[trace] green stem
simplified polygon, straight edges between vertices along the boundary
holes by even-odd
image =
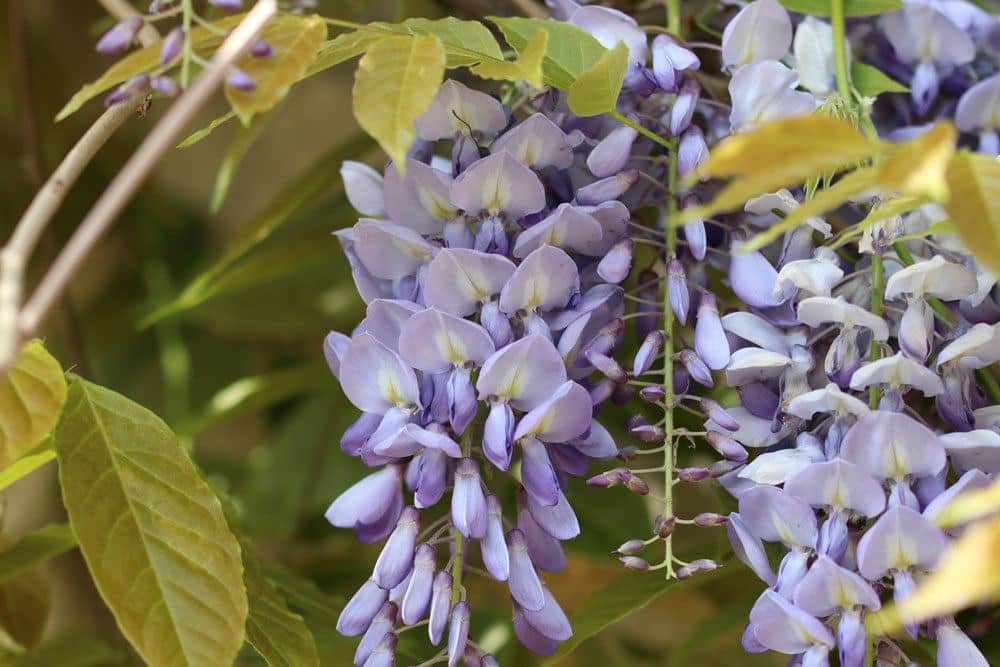
[[[882,257],[876,251],[872,256],[871,278],[872,282],[871,312],[878,317],[882,317],[884,310],[885,275]],[[881,392],[878,386],[874,385],[869,388],[869,405],[871,409],[876,409],[881,397]],[[881,356],[881,348],[878,341],[873,337],[870,344],[869,355],[871,361],[877,361]]]
[[[677,213],[677,204],[675,196],[678,170],[677,151],[671,151],[668,170],[668,184],[667,215],[665,226],[666,244],[664,262],[665,277],[663,295],[664,335],[664,358],[663,369],[664,413],[663,428],[664,432],[663,459],[664,480],[663,517],[673,516],[674,436],[674,407],[675,399],[673,382],[674,328],[674,315],[669,298],[669,277],[667,267],[676,254],[676,246],[677,240],[676,227],[672,222]],[[665,573],[668,580],[674,575],[673,563],[672,535],[665,537]]]
[[[184,43],[183,47],[180,80],[180,84],[183,89],[187,88],[190,81],[190,73],[194,52],[192,34],[192,24],[194,13],[193,5],[192,4],[193,0],[182,0],[182,25],[184,33]]]
[[[680,0],[667,0],[667,28],[670,33],[680,36],[681,32],[681,28],[680,21],[681,17],[680,4]]]
[[[840,95],[849,103],[853,101],[846,49],[847,47],[845,21],[845,0],[831,0],[831,21],[833,34],[834,54],[837,90]]]
[[[674,147],[673,142],[660,136],[621,114],[616,109],[609,112],[610,116],[621,123],[635,130],[645,137],[671,151]]]

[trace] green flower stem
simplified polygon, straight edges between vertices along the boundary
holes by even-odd
[[[667,0],[667,28],[670,33],[680,36],[681,32],[680,17],[681,19],[680,0]]]
[[[836,81],[838,93],[849,103],[853,105],[853,98],[851,87],[846,48],[847,48],[845,23],[845,0],[831,0],[831,20],[833,36],[835,69],[836,73]]]
[[[884,311],[885,272],[882,257],[875,251],[872,256],[871,275],[872,284],[871,311],[876,316],[881,317]],[[876,409],[881,398],[881,389],[874,385],[869,390],[869,405],[871,409]],[[869,356],[872,361],[878,360],[881,356],[881,348],[878,341],[873,338],[869,350]]]
[[[976,374],[991,399],[995,403],[1000,403],[1000,384],[987,367],[976,370]],[[939,319],[944,323],[952,326],[958,323],[956,318],[938,298],[932,296],[926,298],[928,304]],[[915,260],[903,241],[897,241],[892,245],[901,262],[908,266],[913,264]]]
[[[669,150],[673,150],[674,146],[674,142],[664,138],[651,131],[615,110],[609,112],[610,116],[621,123],[635,130],[642,135]]]
[[[194,52],[192,36],[191,32],[194,14],[193,4],[193,0],[182,0],[182,26],[184,33],[184,41],[181,66],[180,79],[180,84],[183,89],[187,88],[190,82],[191,68]]]

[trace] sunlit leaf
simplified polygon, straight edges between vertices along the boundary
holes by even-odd
[[[546,83],[563,91],[568,91],[576,79],[595,65],[607,51],[594,37],[577,27],[565,22],[515,17],[503,17],[489,16],[488,19],[499,27],[508,43],[519,52],[525,48],[537,29],[545,29],[548,33],[548,38],[545,57],[543,61],[543,75]]]
[[[683,219],[703,218],[742,206],[753,197],[802,183],[814,176],[831,173],[880,153],[884,146],[870,142],[853,126],[835,117],[813,114],[768,123],[751,132],[731,136],[718,145],[697,172],[703,177],[719,178],[736,177],[707,205],[685,209]]]
[[[330,374],[325,365],[308,365],[281,370],[263,375],[239,379],[216,393],[208,403],[204,411],[180,430],[186,435],[193,435],[222,422],[235,415],[254,411],[276,404],[289,398],[315,390],[329,383]]]
[[[432,35],[421,35],[416,37],[399,36],[385,37],[371,46],[359,62],[352,97],[354,115],[361,127],[378,142],[401,170],[407,153],[415,137],[414,122],[428,107],[442,82],[445,64],[445,53],[440,39]]]
[[[0,376],[0,469],[5,468],[41,441],[55,426],[66,399],[66,381],[60,365],[45,349],[40,341],[36,340],[23,345],[14,364],[4,376]]]
[[[559,645],[558,651],[543,663],[546,667],[557,663],[576,649],[586,640],[598,634],[604,629],[646,606],[667,593],[700,585],[727,575],[724,568],[684,580],[666,579],[662,572],[638,573],[628,573],[611,580],[607,586],[593,594],[572,616],[573,636]]]
[[[947,183],[951,196],[943,205],[965,244],[980,263],[996,275],[1000,275],[1000,164],[990,156],[962,151],[953,157],[947,171]]]
[[[787,217],[779,221],[766,230],[754,236],[739,248],[739,252],[748,252],[759,249],[780,237],[788,231],[794,229],[811,217],[835,208],[852,197],[872,188],[877,183],[878,171],[874,168],[869,167],[850,172],[830,187],[819,190],[813,198],[809,199],[789,213]]]
[[[858,93],[865,97],[876,97],[883,93],[905,93],[909,91],[908,87],[896,81],[876,68],[860,62],[852,62],[851,67],[851,81]]]
[[[65,638],[49,641],[27,652],[8,662],[2,662],[3,667],[93,667],[124,663],[124,657],[102,640],[81,637],[79,638]]]
[[[879,164],[879,185],[882,190],[912,196],[923,196],[935,201],[943,201],[948,198],[948,179],[946,175],[951,158],[954,154],[957,131],[951,123],[941,122],[917,138],[898,145]]]
[[[178,148],[187,148],[199,142],[211,134],[217,128],[236,118],[236,113],[230,109],[230,111],[215,119],[202,129],[198,130],[190,135],[177,145]]]
[[[210,204],[210,211],[215,214],[221,209],[236,171],[243,158],[262,133],[272,115],[271,113],[257,114],[248,125],[240,125],[234,129],[220,167],[217,173]]]
[[[54,435],[64,503],[93,580],[124,634],[144,660],[153,667],[214,667],[231,664],[242,644],[247,607],[239,545],[227,525],[218,499],[200,476],[173,433],[156,415],[121,395],[76,377],[70,387],[66,411]]]
[[[311,64],[326,36],[326,25],[322,18],[314,16],[309,17],[282,14],[268,24],[262,37],[270,46],[273,52],[270,58],[256,58],[249,54],[242,56],[235,65],[254,79],[257,85],[253,91],[241,91],[228,86],[225,90],[226,97],[242,122],[247,125],[255,114],[268,110],[284,98],[290,88],[302,75]]]
[[[421,18],[411,18],[403,22],[399,27],[410,33],[418,35],[433,35],[439,38],[445,49],[448,68],[472,65],[488,61],[499,62],[503,61],[503,55],[499,45],[493,35],[482,23],[475,21],[460,20],[453,17],[447,17],[442,19],[432,20]]]
[[[539,29],[532,36],[529,41],[521,51],[515,61],[505,61],[485,60],[478,64],[471,67],[473,73],[482,78],[515,81],[525,81],[537,88],[541,88],[543,84],[542,71],[542,61],[545,54],[548,34],[546,30]]]
[[[882,611],[871,621],[875,626],[888,631],[898,628],[905,622],[916,622],[940,616],[950,615],[963,609],[982,603],[988,603],[1000,599],[1000,568],[995,567],[1000,553],[1000,517],[989,521],[970,526],[947,550],[934,570],[920,582],[915,592],[900,604]]]
[[[997,481],[987,488],[970,491],[961,494],[943,508],[937,518],[939,524],[946,527],[954,526],[972,521],[994,514],[1000,513],[1000,481]]]
[[[77,544],[69,524],[49,524],[28,534],[0,551],[0,585],[35,566],[74,548]]]
[[[359,30],[339,35],[333,39],[323,42],[318,49],[314,59],[303,76],[308,77],[363,54],[368,47],[384,36],[380,32]]]
[[[55,459],[55,450],[50,446],[43,448],[36,453],[28,453],[15,461],[2,470],[0,470],[0,491],[11,484],[28,475],[47,463]]]
[[[143,73],[156,71],[160,66],[160,55],[162,44],[162,40],[152,45],[132,52],[114,64],[98,79],[82,87],[58,113],[55,120],[61,121],[76,111],[89,100],[132,77]],[[208,56],[224,41],[224,35],[218,34],[202,26],[196,26],[191,30],[190,39],[196,53],[204,57]],[[243,18],[243,13],[225,17],[213,23],[216,27],[228,30],[236,26]],[[265,30],[263,37],[267,38],[269,28]]]
[[[615,109],[628,64],[628,48],[624,42],[619,42],[614,48],[605,52],[594,66],[582,73],[570,87],[567,98],[567,103],[575,114],[583,117],[603,114]]]
[[[903,0],[845,0],[845,16],[865,16],[881,14],[892,12],[901,8]],[[831,12],[830,0],[780,0],[781,4],[791,11],[818,16],[829,16]]]
[[[50,586],[44,568],[35,567],[0,585],[0,628],[23,647],[35,647],[41,639],[51,608],[51,595]]]

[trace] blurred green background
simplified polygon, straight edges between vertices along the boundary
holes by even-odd
[[[178,432],[214,485],[230,493],[242,510],[243,524],[270,572],[315,633],[324,665],[349,665],[355,642],[337,637],[333,627],[342,603],[368,575],[378,548],[357,545],[352,533],[331,528],[321,516],[329,501],[364,473],[359,462],[340,453],[339,436],[358,413],[342,396],[322,360],[321,339],[329,329],[350,330],[364,314],[343,257],[330,232],[353,223],[354,215],[343,197],[338,171],[342,159],[359,159],[380,167],[383,159],[360,132],[349,111],[353,64],[343,64],[295,87],[288,99],[248,133],[231,123],[194,146],[172,151],[89,259],[68,297],[45,323],[45,344],[67,369],[120,392],[155,411]],[[103,109],[97,101],[57,125],[51,119],[73,92],[111,64],[93,51],[94,40],[111,22],[94,0],[0,0],[6,28],[0,34],[0,222],[5,240],[39,184]],[[710,577],[681,586],[587,642],[561,665],[782,665],[784,659],[746,656],[738,644],[746,614],[761,585],[746,570],[735,564]],[[49,665],[128,664],[134,661],[92,586],[79,553],[72,552],[0,588],[0,628],[28,625],[28,636],[61,650]],[[649,507],[623,490],[595,491],[577,482],[572,494],[585,534],[569,545],[570,568],[547,579],[568,613],[624,574],[609,552],[627,539],[648,535]],[[63,205],[30,264],[32,285],[167,104],[158,99],[145,117],[131,119],[91,163]],[[523,3],[329,0],[320,3],[320,14],[362,22],[420,16],[518,14]],[[45,523],[63,518],[54,463],[12,487],[3,498],[1,539],[10,541]],[[520,650],[510,633],[507,597],[500,586],[478,581],[471,586],[475,638],[508,665],[537,665],[541,660]],[[678,534],[682,552],[723,559],[729,552],[722,529]],[[722,508],[709,489],[683,495],[679,503],[692,513]],[[210,207],[220,168],[233,176],[227,197],[215,214]],[[432,653],[408,639],[399,664],[414,664]],[[221,96],[189,130],[194,131],[227,110]],[[618,434],[625,414],[609,414],[601,420]],[[112,653],[88,642],[88,638],[106,642]],[[258,664],[249,651],[244,664]]]

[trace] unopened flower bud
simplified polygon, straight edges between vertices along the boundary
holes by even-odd
[[[682,468],[677,471],[677,477],[679,481],[690,483],[696,483],[708,478],[711,477],[711,471],[707,468],[692,467],[690,468]]]
[[[161,64],[165,65],[171,62],[180,55],[185,41],[185,33],[182,27],[175,27],[165,37],[161,48],[160,57]]]
[[[588,486],[599,488],[608,488],[620,485],[624,482],[624,475],[625,469],[621,468],[618,468],[606,471],[592,477],[586,481]]]
[[[647,495],[649,492],[649,487],[647,483],[639,477],[628,473],[624,481],[626,488],[637,495]]]
[[[231,11],[233,12],[241,10],[243,5],[242,0],[208,0],[208,3],[226,11]]]
[[[701,409],[705,415],[719,426],[727,430],[735,432],[740,429],[740,424],[715,400],[708,398],[702,398],[700,404]]]
[[[638,554],[644,549],[646,545],[644,541],[637,539],[633,539],[625,542],[615,551],[622,556],[633,556]]]
[[[656,386],[647,386],[640,389],[639,393],[640,397],[647,402],[654,403],[661,401],[665,396],[665,392],[662,387]]]
[[[662,442],[665,436],[663,429],[657,426],[649,425],[648,424],[634,427],[629,432],[646,442]]]
[[[714,386],[714,381],[710,370],[703,360],[692,350],[688,349],[684,349],[677,355],[677,359],[682,363],[690,376],[698,383],[710,388]]]
[[[144,19],[138,15],[117,24],[104,34],[96,45],[97,52],[107,55],[115,55],[124,51],[133,41],[144,24]]]
[[[109,107],[132,100],[137,94],[148,89],[151,80],[147,74],[140,74],[129,79],[119,87],[105,99],[105,106]]]
[[[608,378],[617,383],[624,382],[627,377],[625,372],[617,362],[606,355],[593,351],[588,351],[585,355],[586,359],[600,372]]]
[[[620,448],[617,457],[624,462],[629,462],[633,460],[637,457],[639,449],[631,444]]]
[[[636,375],[641,375],[650,369],[660,352],[665,337],[662,331],[656,330],[647,335],[636,354],[633,365],[633,373]]]
[[[592,352],[608,355],[613,349],[621,335],[624,325],[623,319],[618,318],[605,325],[588,341],[581,347],[580,352],[577,356],[575,364],[579,367],[585,367],[589,364],[586,355]]]
[[[270,58],[273,54],[273,49],[267,42],[261,39],[257,39],[249,48],[249,53],[254,57],[263,59]]]
[[[745,462],[748,457],[748,453],[744,446],[731,437],[722,434],[714,431],[708,431],[705,437],[710,446],[726,459],[740,463]]]
[[[644,559],[634,556],[624,556],[618,559],[625,567],[631,570],[641,572],[649,570],[649,563]]]
[[[672,259],[667,266],[668,276],[668,295],[672,311],[681,325],[685,324],[690,307],[690,293],[683,265],[676,259]]]
[[[153,89],[167,97],[175,97],[180,91],[180,86],[175,80],[167,76],[155,76],[150,80],[150,85]]]
[[[244,92],[251,92],[255,90],[257,86],[256,80],[248,74],[239,69],[234,67],[230,71],[226,79],[226,85],[231,88]]]
[[[653,528],[656,535],[662,539],[665,539],[672,534],[676,525],[676,517],[672,516],[666,516],[661,514],[654,519]]]
[[[728,516],[707,512],[705,513],[700,513],[694,517],[694,525],[701,527],[716,527],[724,525],[728,522]]]
[[[733,471],[739,464],[735,462],[727,460],[721,460],[715,462],[708,466],[708,468],[711,477],[716,478]]]
[[[617,383],[607,378],[601,378],[589,391],[592,403],[595,407],[600,405],[609,399],[613,394]]]
[[[684,566],[677,570],[676,575],[678,579],[685,579],[700,573],[713,571],[720,567],[718,563],[709,559],[700,559],[692,562],[688,565]]]

